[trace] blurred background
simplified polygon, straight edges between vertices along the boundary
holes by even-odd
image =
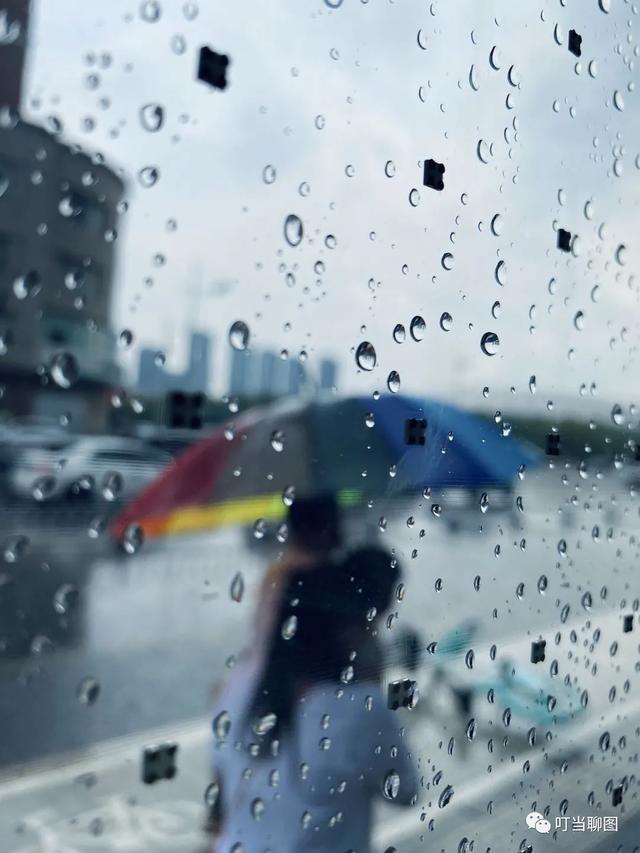
[[[114,0],[109,4],[62,0],[4,0],[0,5],[0,548],[0,835],[4,851],[201,850],[207,842],[202,829],[212,686],[233,669],[250,629],[265,569],[287,542],[287,513],[299,496],[331,493],[337,500],[347,543],[382,543],[400,559],[406,576],[383,628],[388,681],[414,673],[421,700],[403,716],[423,778],[418,804],[404,813],[377,810],[374,849],[527,850],[554,844],[568,850],[633,850],[640,833],[636,741],[640,717],[637,638],[640,427],[637,399],[638,215],[637,6],[621,0],[564,0],[539,4],[311,0],[292,4]],[[139,780],[143,747],[167,738],[180,744],[178,777],[151,788]],[[617,816],[617,835],[561,829],[556,817]],[[533,809],[547,814],[553,832],[539,839],[524,820]],[[547,658],[534,664],[532,644],[545,640]],[[202,48],[214,51],[213,68],[203,68]]]

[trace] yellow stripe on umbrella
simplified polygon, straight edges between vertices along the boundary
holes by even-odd
[[[213,529],[228,525],[236,525],[252,523],[259,519],[270,521],[284,520],[286,513],[286,508],[283,503],[281,494],[269,494],[227,501],[216,504],[180,508],[169,514],[150,517],[139,521],[147,539],[165,535],[178,535]],[[361,500],[360,490],[341,490],[337,496],[338,505],[342,507],[354,506]]]

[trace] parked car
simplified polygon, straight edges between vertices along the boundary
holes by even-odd
[[[62,446],[48,445],[25,449],[19,453],[8,474],[9,487],[14,495],[42,502],[63,499],[103,497],[106,501],[118,502],[133,497],[145,485],[173,462],[172,456],[137,439],[107,436],[80,436],[72,439]]]

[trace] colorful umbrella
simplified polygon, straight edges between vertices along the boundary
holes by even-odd
[[[440,402],[397,395],[382,395],[376,400],[362,397],[279,403],[246,411],[187,450],[117,517],[111,529],[119,539],[130,524],[140,524],[147,538],[263,519],[274,521],[284,517],[287,503],[297,494],[334,493],[342,507],[357,504],[371,497],[391,498],[428,488],[509,486],[521,465],[535,465],[540,454],[508,436],[502,436],[491,422]]]

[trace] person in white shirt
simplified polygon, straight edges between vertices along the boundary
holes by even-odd
[[[281,599],[262,663],[249,657],[217,697],[214,719],[215,742],[213,760],[218,796],[216,806],[217,832],[212,849],[218,853],[276,853],[370,851],[373,800],[383,795],[396,804],[414,803],[418,788],[416,770],[398,713],[388,710],[381,686],[382,656],[377,637],[377,622],[388,606],[400,573],[397,565],[383,548],[360,548],[339,562],[332,561],[291,574]]]

